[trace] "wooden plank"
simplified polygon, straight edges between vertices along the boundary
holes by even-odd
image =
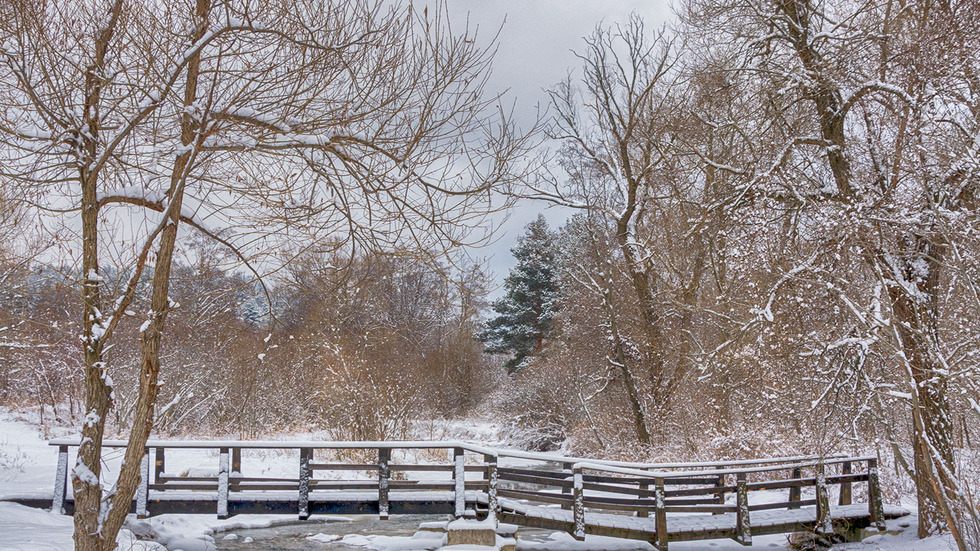
[[[573,484],[571,482],[573,465],[572,463],[562,463],[562,472],[554,474],[562,476],[563,481],[561,488],[561,493],[571,496],[573,488],[572,489]],[[573,506],[572,503],[562,504],[562,509],[567,510],[571,510]]]
[[[221,447],[219,455],[217,509],[217,517],[220,519],[225,519],[229,517],[228,503],[229,481],[229,448]]]
[[[461,448],[454,448],[453,453],[453,468],[454,490],[454,516],[457,520],[463,518],[465,513],[465,451]]]
[[[801,486],[794,485],[790,486],[789,497],[788,502],[799,502],[801,499]],[[802,469],[798,467],[793,467],[791,476],[794,480],[798,480],[802,478]],[[792,509],[799,508],[797,507],[789,507]]]
[[[665,481],[662,477],[655,479],[655,515],[656,537],[656,547],[662,551],[666,551],[669,543],[669,536],[666,513],[665,492]]]
[[[231,448],[231,472],[230,491],[232,492],[237,491],[238,482],[241,478],[241,465],[242,449],[239,447]]]
[[[390,468],[391,450],[387,448],[378,449],[378,496],[379,518],[386,521],[389,517],[389,490]]]
[[[830,512],[829,490],[826,481],[825,470],[823,465],[816,466],[816,483],[815,487],[816,491],[816,532],[822,534],[833,534],[833,527]]]
[[[885,518],[883,513],[883,509],[879,479],[878,474],[877,459],[868,459],[867,463],[868,469],[868,486],[870,523],[881,531],[885,530]]]
[[[779,502],[758,504],[750,505],[748,510],[753,511],[769,510],[778,509],[798,509],[803,506],[814,506],[817,500],[813,499],[811,500],[803,500],[792,502]]]
[[[737,507],[733,505],[724,505],[712,504],[710,505],[676,506],[667,505],[664,510],[668,513],[697,513],[717,515],[720,514],[736,512],[737,511]]]
[[[454,465],[447,465],[433,464],[429,465],[415,464],[394,464],[389,466],[390,470],[393,472],[454,472]]]
[[[157,447],[153,449],[155,453],[154,468],[154,479],[153,481],[158,483],[162,481],[163,475],[165,471],[165,447]]]
[[[754,491],[773,490],[798,487],[796,488],[801,488],[809,486],[813,486],[816,482],[816,478],[792,478],[794,479],[774,480],[761,482],[757,482],[746,484],[750,492]]]
[[[427,491],[455,491],[455,483],[452,481],[437,482],[439,481],[389,481],[389,490],[393,491],[398,490]]]
[[[56,470],[56,477],[51,509],[51,513],[64,514],[64,505],[67,492],[68,468],[68,445],[59,446],[58,462]]]
[[[838,504],[842,506],[849,505],[852,503],[852,484],[849,480],[845,479],[846,475],[850,475],[852,471],[852,465],[850,461],[847,461],[841,464],[841,475],[840,488]]]
[[[141,460],[140,471],[140,479],[135,496],[136,506],[136,515],[138,519],[144,519],[149,517],[148,513],[147,504],[149,492],[150,474],[150,448],[145,448],[143,456]]]
[[[715,485],[716,496],[717,504],[723,507],[726,503],[726,475],[720,474],[717,478]],[[720,513],[714,513],[717,514],[722,514]]]
[[[638,483],[638,495],[641,496],[645,495],[649,490],[649,485],[648,481],[642,481]],[[641,518],[649,518],[649,507],[645,507],[637,511],[637,516]]]
[[[347,471],[373,471],[377,469],[377,464],[356,464],[334,463],[320,463],[318,464],[310,463],[310,471],[326,470]]]
[[[562,481],[569,478],[571,469],[569,466],[569,472],[555,471],[543,471],[531,469],[508,467],[498,467],[498,471],[501,477],[502,478],[511,475],[526,475],[535,476],[552,479],[552,482],[558,481]]]
[[[313,454],[313,450],[309,448],[301,448],[300,453],[298,478],[298,516],[299,520],[306,520],[310,517],[309,504],[309,496],[311,471],[310,466]]]
[[[586,525],[585,521],[584,490],[582,469],[578,467],[574,467],[572,472],[573,484],[572,492],[573,498],[573,523],[574,525],[572,534],[575,539],[581,541],[585,539],[585,531]]]
[[[498,459],[496,455],[485,455],[486,467],[486,476],[488,487],[488,520],[495,523],[499,509],[498,487],[499,483],[498,464]]]
[[[544,493],[525,490],[498,488],[497,493],[499,497],[525,500],[542,503],[569,505],[568,510],[573,503],[573,496],[566,494]]]
[[[736,533],[734,540],[743,545],[748,546],[752,544],[751,525],[749,513],[749,506],[746,473],[736,473],[736,493],[737,497],[736,528]]]

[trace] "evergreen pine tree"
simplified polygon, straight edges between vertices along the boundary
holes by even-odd
[[[497,316],[487,321],[478,338],[485,343],[485,350],[490,353],[512,353],[513,357],[505,364],[507,371],[513,373],[519,371],[530,357],[543,351],[546,335],[551,328],[558,305],[559,290],[555,249],[555,234],[550,231],[544,216],[540,215],[526,226],[524,235],[518,238],[517,244],[511,251],[517,260],[517,264],[510,272],[504,282],[506,294],[491,305]]]

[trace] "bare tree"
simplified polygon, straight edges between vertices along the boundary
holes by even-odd
[[[770,202],[796,219],[795,234],[814,253],[795,260],[781,281],[814,279],[834,293],[863,336],[850,342],[858,355],[871,344],[883,351],[910,393],[921,536],[948,526],[964,550],[963,528],[976,523],[976,513],[957,519],[956,509],[970,508],[955,471],[950,384],[972,370],[950,369],[964,343],[946,329],[956,318],[944,286],[970,285],[960,275],[971,270],[975,258],[961,253],[976,218],[977,154],[977,63],[973,52],[977,31],[975,18],[962,16],[977,8],[975,2],[901,4],[888,1],[871,3],[788,1],[691,2],[688,14],[690,26],[743,57],[732,75],[753,80],[760,115],[742,129],[759,143],[772,145],[733,165],[719,166],[742,177],[745,200]],[[841,264],[848,264],[852,271],[840,272]]]
[[[163,6],[153,2],[63,0],[50,3],[10,1],[0,5],[3,34],[3,175],[29,203],[71,233],[71,220],[80,220],[78,264],[82,299],[86,410],[78,461],[73,471],[77,550],[113,549],[138,484],[140,462],[154,422],[162,337],[168,313],[179,305],[170,300],[171,264],[181,236],[194,230],[225,246],[258,277],[306,248],[330,243],[348,247],[420,246],[433,252],[465,242],[485,214],[496,207],[491,192],[515,179],[527,142],[482,93],[491,55],[467,29],[457,34],[449,28],[443,8],[419,14],[406,7],[371,1],[350,2],[246,3],[200,0]],[[151,273],[148,315],[140,331],[139,388],[123,467],[110,492],[104,493],[100,478],[101,444],[113,400],[108,347],[136,295],[144,272]],[[107,288],[102,269],[107,261],[126,268],[130,277],[117,288]]]

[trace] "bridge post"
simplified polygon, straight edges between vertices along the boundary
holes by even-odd
[[[563,474],[567,472],[569,477],[563,480],[561,484],[561,494],[568,495],[572,494],[572,477],[573,463],[562,463],[562,470]],[[565,510],[572,510],[572,505],[564,502],[560,507]]]
[[[832,534],[833,530],[832,519],[830,513],[829,497],[826,479],[825,468],[823,464],[819,464],[816,468],[816,481],[815,485],[816,493],[816,532],[820,534]]]
[[[379,518],[386,521],[389,517],[389,490],[390,468],[391,448],[379,448],[378,472]]]
[[[488,498],[488,520],[496,521],[499,505],[498,492],[498,484],[499,480],[498,469],[498,458],[496,454],[489,454],[484,456],[487,464]]]
[[[870,523],[881,531],[885,530],[885,523],[878,472],[878,464],[877,459],[873,458],[868,460],[868,483],[869,503]]]
[[[736,534],[735,540],[742,545],[748,546],[752,544],[751,527],[749,512],[749,505],[747,491],[747,482],[745,472],[736,473],[737,505]]]
[[[845,481],[841,483],[838,504],[842,506],[852,504],[852,483],[849,481]],[[852,465],[850,461],[845,461],[841,467],[841,474],[846,477],[852,473]]]
[[[299,520],[306,520],[310,517],[309,508],[309,496],[310,464],[313,453],[312,448],[300,448],[299,476],[298,481],[298,514]]]
[[[581,467],[575,466],[573,469],[573,482],[572,486],[573,500],[573,522],[574,520],[573,537],[577,540],[584,540],[586,535],[585,530],[584,491],[583,473]]]
[[[62,444],[59,448],[59,453],[56,474],[55,486],[53,496],[51,513],[64,514],[64,504],[67,490],[68,470],[68,446]]]
[[[230,491],[234,492],[238,490],[238,480],[241,476],[241,463],[242,449],[238,447],[231,448],[231,472]]]
[[[454,466],[453,476],[454,478],[454,518],[459,519],[465,517],[465,451],[461,448],[454,448],[453,456]]]
[[[165,470],[165,447],[155,447],[154,478],[154,483],[161,483]]]
[[[790,486],[789,497],[790,504],[787,509],[800,509],[800,504],[792,504],[802,500],[801,487],[802,483],[798,482],[798,485]],[[802,469],[799,467],[793,467],[791,476],[794,480],[799,481],[802,477]]]
[[[648,481],[641,479],[638,485],[639,492],[638,493],[638,497],[641,503],[648,497],[647,493],[649,490],[649,485]],[[641,518],[649,518],[649,509],[642,509],[637,512],[637,516]]]
[[[136,515],[138,519],[144,519],[149,517],[147,507],[148,501],[150,470],[150,451],[147,447],[141,460],[140,471],[140,481],[135,495],[136,501]]]
[[[715,483],[716,487],[719,489],[716,495],[717,501],[718,504],[724,506],[726,503],[726,493],[723,488],[724,488],[726,480],[725,474],[719,474]],[[715,467],[719,470],[724,470],[724,467]],[[719,512],[714,514],[724,514]]]
[[[221,447],[219,455],[218,488],[217,499],[217,517],[220,519],[225,519],[229,517],[228,502],[229,480],[229,448]]]
[[[667,525],[666,508],[665,479],[658,476],[655,480],[655,514],[656,536],[657,540],[656,547],[662,551],[668,550],[669,538]]]

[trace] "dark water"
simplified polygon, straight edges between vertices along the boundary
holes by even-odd
[[[220,551],[247,550],[256,551],[293,550],[346,551],[355,550],[364,551],[369,547],[350,545],[337,541],[328,543],[307,539],[318,534],[344,536],[348,535],[373,536],[411,538],[419,529],[419,525],[424,522],[443,521],[447,519],[446,515],[405,515],[393,516],[387,521],[381,520],[375,515],[344,516],[350,521],[318,522],[314,521],[257,529],[241,530],[230,532],[238,536],[235,540],[222,539],[230,533],[214,533],[217,547]],[[403,551],[422,551],[437,548],[442,541],[435,536],[429,537],[424,536],[399,542],[398,550]],[[244,541],[247,536],[254,540],[248,543]]]

